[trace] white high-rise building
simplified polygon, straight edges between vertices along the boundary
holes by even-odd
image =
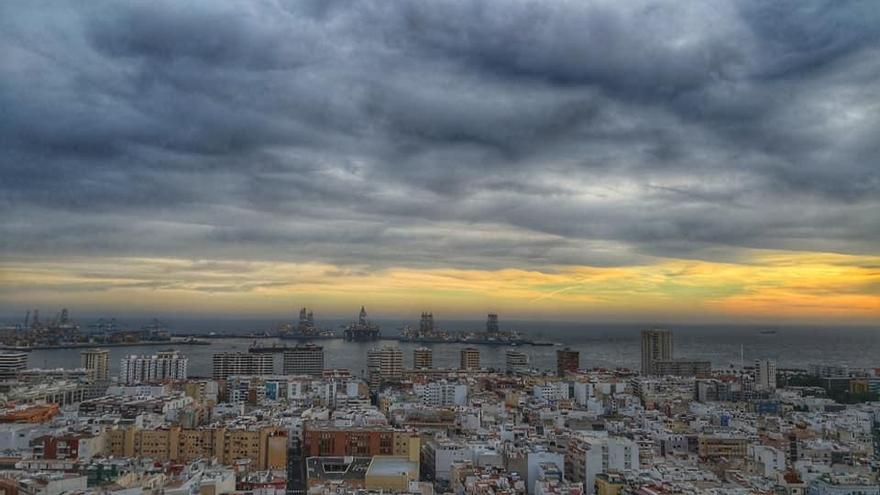
[[[12,380],[16,378],[18,374],[18,372],[24,370],[27,366],[28,354],[24,352],[0,352],[0,379],[5,380]]]
[[[216,380],[225,380],[227,377],[235,375],[270,375],[274,374],[274,356],[270,354],[239,352],[225,352],[213,355],[212,361],[213,369],[213,378]]]
[[[533,397],[538,400],[555,401],[569,399],[570,395],[569,390],[569,383],[563,381],[559,382],[555,381],[552,381],[541,384],[537,384],[533,385],[532,390]]]
[[[187,369],[188,359],[177,351],[162,351],[155,355],[149,356],[130,355],[121,360],[120,381],[127,385],[151,383],[156,383],[168,380],[187,380]]]
[[[767,391],[776,389],[776,362],[769,360],[755,360],[755,386],[757,390],[765,390]]]

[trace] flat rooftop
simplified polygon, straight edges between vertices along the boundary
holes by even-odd
[[[417,463],[409,460],[405,457],[385,456],[375,456],[369,466],[367,475],[378,476],[399,476],[404,474],[417,475],[419,467]]]
[[[355,480],[364,478],[372,460],[370,457],[328,457],[310,457],[306,459],[307,471],[307,478],[310,480],[316,479],[334,481]]]

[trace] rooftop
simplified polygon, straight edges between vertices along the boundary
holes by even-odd
[[[375,456],[369,466],[367,475],[376,476],[395,476],[409,474],[414,475],[418,473],[418,463],[411,461],[404,457],[384,456]]]

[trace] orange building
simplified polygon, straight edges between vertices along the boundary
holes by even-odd
[[[45,405],[36,405],[23,407],[19,407],[7,409],[0,414],[0,423],[42,423],[50,420],[61,412],[58,404],[47,404]]]
[[[336,427],[328,424],[312,423],[304,426],[304,438],[303,453],[305,457],[328,456],[336,456],[341,457],[348,456],[367,457],[380,455],[395,456],[401,456],[418,460],[420,449],[420,440],[417,434],[384,426],[350,427]]]

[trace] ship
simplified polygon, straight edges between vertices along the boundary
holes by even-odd
[[[523,338],[516,332],[500,332],[496,334],[489,334],[480,332],[464,334],[459,340],[460,343],[471,344],[505,346],[511,346],[527,344],[532,344],[532,341]]]
[[[401,342],[414,343],[457,343],[461,341],[460,338],[454,335],[442,334],[427,336],[408,333],[405,332],[396,338]]]
[[[248,353],[280,353],[290,348],[285,344],[272,343],[267,345],[262,344],[258,344],[255,340],[248,349]]]
[[[289,324],[283,325],[279,330],[278,335],[279,339],[294,340],[332,339],[337,338],[336,334],[333,330],[321,329],[314,324],[314,312],[304,307],[299,311],[299,319],[296,326]]]
[[[348,341],[373,341],[378,340],[381,336],[381,331],[379,326],[367,319],[367,314],[363,305],[359,313],[358,320],[349,324],[344,330],[344,338]]]

